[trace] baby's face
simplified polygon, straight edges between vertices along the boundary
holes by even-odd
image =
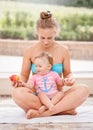
[[[37,74],[42,75],[43,75],[49,72],[51,68],[51,65],[50,65],[48,60],[47,59],[43,57],[44,58],[37,58],[35,61],[36,68]]]

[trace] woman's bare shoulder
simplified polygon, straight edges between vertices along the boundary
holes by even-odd
[[[36,48],[37,44],[35,43],[29,46],[25,49],[25,53],[30,53],[31,54]]]
[[[68,46],[64,45],[61,43],[56,43],[56,45],[60,50],[64,51],[68,51]]]
[[[33,57],[33,54],[37,45],[35,44],[37,43],[33,44],[27,47],[24,52],[24,56],[29,57],[29,58]]]
[[[25,49],[27,51],[31,51],[36,48],[37,44],[35,43],[29,46]]]

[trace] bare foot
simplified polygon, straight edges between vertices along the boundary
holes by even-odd
[[[49,108],[50,113],[51,112],[54,111],[54,105],[51,105]]]
[[[44,112],[47,108],[47,107],[43,105],[43,107],[42,105],[39,109],[39,112],[40,114]]]
[[[26,115],[26,118],[29,119],[33,118],[38,117],[40,116],[38,111],[33,109],[32,109],[28,110],[28,111]]]
[[[64,111],[58,114],[67,115],[67,114],[70,115],[76,115],[77,113],[75,109],[71,109],[71,110]]]

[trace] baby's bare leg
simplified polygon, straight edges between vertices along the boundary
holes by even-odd
[[[46,110],[49,109],[44,105],[42,105],[39,109],[39,113],[41,114],[42,113]]]
[[[52,104],[54,105],[58,103],[62,98],[64,96],[63,92],[58,92],[51,100]],[[39,109],[39,112],[42,113],[47,109],[47,107],[43,105],[43,107],[42,105]],[[54,108],[54,106],[50,106],[49,109],[51,112]],[[44,98],[46,96],[43,97],[43,93],[42,95],[40,93],[40,96],[42,96],[41,98]]]
[[[40,99],[42,103],[43,104],[45,104],[39,108],[39,112],[41,113],[45,111],[47,107],[49,110],[49,111],[53,111],[54,110],[54,106],[51,101],[47,96],[45,93],[41,92],[38,94],[38,96]],[[44,105],[45,105],[45,106],[44,107]]]
[[[51,100],[51,102],[55,105],[56,104],[63,98],[64,94],[62,91],[59,91]]]

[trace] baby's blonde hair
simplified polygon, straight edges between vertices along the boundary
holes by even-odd
[[[40,53],[37,57],[36,55],[35,59],[42,58],[46,58],[49,62],[49,64],[53,65],[53,59],[52,55],[47,52],[44,52]]]

